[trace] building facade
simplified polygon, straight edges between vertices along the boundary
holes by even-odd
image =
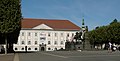
[[[23,19],[21,23],[22,23],[22,28],[19,35],[18,39],[18,43],[16,44],[14,44],[14,50],[17,51],[52,51],[61,49],[65,49],[65,42],[68,41],[73,41],[73,38],[76,32],[80,31],[80,27],[79,27],[68,20],[59,20],[43,19],[30,19],[26,18],[24,19]]]

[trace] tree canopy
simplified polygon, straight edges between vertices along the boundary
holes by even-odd
[[[0,0],[0,44],[6,44],[5,55],[7,53],[7,49],[9,51],[13,51],[13,43],[17,43],[18,38],[21,27],[21,21],[22,17],[21,10],[21,3],[20,5],[21,0]]]
[[[93,30],[88,32],[89,36],[90,43],[93,45],[94,44],[99,44],[111,42],[114,43],[118,43],[116,44],[120,43],[120,36],[119,38],[120,34],[120,23],[119,21],[118,23],[116,18],[115,20],[112,20],[114,21],[109,24],[111,25],[97,27],[97,28]]]
[[[0,3],[0,33],[5,34],[3,33],[7,34],[5,33],[11,33],[18,29],[20,29],[21,22],[20,24],[21,20],[21,9],[20,0],[1,0]]]

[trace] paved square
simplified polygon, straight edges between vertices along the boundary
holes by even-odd
[[[0,54],[0,61],[13,61],[14,58],[14,54],[10,54],[4,55],[6,54]]]
[[[112,52],[113,53],[108,53],[108,51],[81,51],[83,52],[75,51],[53,51],[51,52],[44,52],[30,53],[21,53],[19,54],[19,58],[20,60],[18,61],[120,61],[120,51]]]

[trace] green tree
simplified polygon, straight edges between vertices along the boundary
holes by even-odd
[[[118,22],[117,18],[116,20],[115,18],[110,24],[110,25]]]
[[[109,35],[108,36],[106,30],[107,32],[107,26],[102,26],[98,28],[96,28],[96,29],[89,32],[88,31],[88,35],[90,43],[90,44],[96,46],[94,45],[102,46],[102,45],[104,42],[105,44],[108,39]]]
[[[119,44],[120,42],[120,22],[115,22],[117,23],[113,23],[109,25],[109,29],[108,32],[110,36],[110,40],[111,42]]]
[[[118,44],[116,43],[120,43],[119,39],[120,41],[120,36],[119,38],[120,34],[120,22],[117,22],[117,19],[114,19],[113,22],[110,23],[110,25],[97,27],[96,29],[88,32],[89,36],[90,43],[93,45],[97,44],[101,44],[110,42],[114,43]]]
[[[7,49],[8,47],[8,51],[13,50],[12,47],[13,49],[13,43],[17,43],[17,41],[20,29],[21,29],[21,21],[22,17],[21,10],[21,3],[20,5],[21,0],[1,0],[0,3],[0,40],[1,38],[0,43],[6,43],[6,52],[4,53],[7,53]]]

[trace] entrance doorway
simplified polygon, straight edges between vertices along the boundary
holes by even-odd
[[[46,49],[43,47],[41,47],[41,51],[44,51]]]
[[[39,51],[46,51],[46,44],[43,43],[39,45],[40,49]]]

